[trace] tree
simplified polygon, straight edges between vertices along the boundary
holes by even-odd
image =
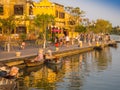
[[[95,32],[98,33],[110,33],[112,29],[112,24],[108,21],[102,19],[98,19],[95,24]]]
[[[120,26],[116,26],[112,28],[111,33],[112,34],[120,35]]]
[[[70,14],[69,21],[69,27],[70,27],[72,31],[72,36],[74,33],[76,25],[77,26],[79,26],[79,25],[81,21],[81,15],[85,14],[84,13],[84,11],[83,11],[78,7],[74,7],[76,8],[68,6],[64,8],[66,9],[65,10]],[[74,44],[73,39],[73,35],[72,38],[72,44]]]
[[[65,9],[71,16],[69,19],[71,23],[71,25],[79,25],[81,21],[81,18],[82,16],[85,12],[80,9],[79,7],[74,7],[76,8],[68,6],[66,7],[65,8]]]
[[[54,22],[54,16],[46,14],[40,14],[42,15],[37,15],[34,19],[34,25],[37,27],[42,28],[42,30],[44,41],[44,46],[43,46],[45,49],[46,45],[46,28],[47,28],[49,24]]]
[[[1,26],[3,30],[3,32],[6,36],[7,35],[8,42],[7,43],[7,50],[9,53],[10,49],[10,44],[11,40],[10,39],[11,37],[10,36],[12,31],[15,27],[16,26],[15,21],[15,17],[13,16],[9,16],[9,17],[4,19],[0,19]]]
[[[81,33],[81,32],[85,33],[87,29],[86,28],[86,27],[82,25],[79,25],[75,27],[75,32],[77,32]]]

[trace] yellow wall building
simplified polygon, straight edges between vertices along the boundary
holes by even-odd
[[[69,29],[71,29],[67,27],[69,27],[69,22],[68,24],[69,18],[69,14],[66,13],[64,9],[64,6],[60,4],[51,2],[48,0],[41,0],[38,2],[34,2],[31,0],[0,0],[0,18],[8,18],[10,16],[14,15],[16,19],[17,18],[20,18],[20,21],[16,21],[16,27],[12,33],[13,34],[25,33],[29,33],[29,27],[31,20],[27,20],[24,18],[29,17],[31,19],[33,19],[36,15],[41,14],[46,14],[53,15],[55,18],[55,25],[51,25],[51,26],[61,30],[61,34],[63,30],[63,28],[64,30],[66,26],[68,30]],[[3,34],[3,31],[1,26],[0,33],[1,34]]]
[[[32,13],[31,6],[32,4],[33,3],[27,0],[0,0],[0,18],[3,19],[8,18],[12,16],[15,16],[15,18],[19,18],[19,22],[17,19],[16,24],[16,28],[15,28],[13,32],[12,30],[12,34],[16,33],[20,34],[18,33],[27,33],[28,32],[28,28],[27,27],[29,23],[29,22],[25,20],[26,16],[30,16]],[[1,27],[0,31],[1,35],[3,32],[2,31],[2,27]]]
[[[51,2],[48,0],[41,0],[41,1],[36,3],[36,2],[33,3],[34,7],[33,8],[33,15],[35,15],[35,16],[39,14],[41,15],[42,14],[46,14],[51,15],[55,17],[55,25],[54,26],[52,25],[50,26],[55,27],[58,29],[61,29],[61,31],[64,27],[65,29],[65,15],[64,6],[60,4]]]

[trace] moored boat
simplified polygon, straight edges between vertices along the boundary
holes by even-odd
[[[115,43],[111,43],[107,45],[111,47],[117,48],[117,44]]]
[[[27,67],[40,66],[38,65],[44,64],[44,59],[39,61],[29,60],[24,60],[25,63]]]
[[[55,65],[63,63],[62,62],[62,58],[58,58],[58,57],[53,56],[51,57],[46,57],[45,62],[49,64],[54,64]]]
[[[16,89],[17,87],[17,81],[16,83],[15,79],[8,79],[1,77],[0,78],[0,90],[18,90]]]
[[[52,72],[56,72],[56,73],[60,71],[62,68],[62,64],[56,64],[52,65],[48,63],[46,66],[52,70],[54,71]]]
[[[4,64],[0,64],[0,77],[10,79],[16,78],[17,77],[19,72],[19,68],[15,66],[10,67]]]
[[[99,51],[103,49],[102,46],[95,46],[94,49]]]

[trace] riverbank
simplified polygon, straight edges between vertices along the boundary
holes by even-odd
[[[14,65],[24,63],[23,59],[26,58],[28,58],[36,56],[38,52],[39,48],[29,48],[31,49],[27,49],[16,51],[7,52],[5,51],[0,52],[0,62],[6,62],[11,64],[9,65]],[[93,43],[89,45],[88,42],[87,44],[83,44],[83,45],[82,47],[78,47],[78,45],[71,45],[68,47],[65,46],[59,47],[59,49],[60,50],[56,51],[54,46],[47,47],[45,50],[46,51],[50,49],[51,50],[52,50],[53,55],[60,57],[64,57],[67,56],[81,53],[89,51],[94,49],[95,46],[96,48],[97,44],[95,43]],[[98,45],[104,47],[109,45],[107,44],[115,44],[115,42],[108,42],[110,43],[105,43],[104,44],[102,43]],[[20,55],[16,56],[17,51],[18,52],[20,52]]]

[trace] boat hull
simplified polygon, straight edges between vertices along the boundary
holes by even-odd
[[[51,59],[47,59],[44,61],[48,64],[50,64],[57,65],[62,63],[62,59],[60,58],[53,58]]]
[[[31,60],[25,60],[25,63],[27,67],[31,67],[38,66],[44,64],[44,60],[31,62]]]

